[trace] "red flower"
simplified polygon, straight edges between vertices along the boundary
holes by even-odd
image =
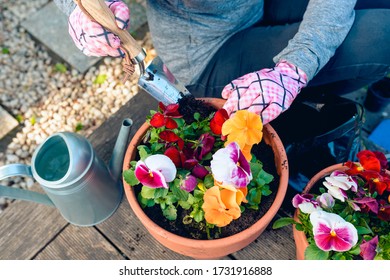
[[[178,146],[180,150],[182,150],[184,146],[184,141],[176,134],[172,131],[168,130],[165,130],[159,133],[159,138],[168,143],[176,143]]]
[[[390,205],[386,205],[382,204],[379,206],[378,217],[378,218],[384,221],[390,222]]]
[[[180,168],[183,167],[186,158],[182,151],[179,151],[176,147],[172,146],[171,145],[164,153],[164,155],[168,156],[173,162],[174,163],[176,167]]]
[[[153,127],[158,128],[164,126],[169,129],[174,129],[178,127],[177,123],[171,118],[177,118],[181,117],[181,116],[178,110],[180,105],[176,104],[170,104],[166,106],[163,103],[159,102],[159,110],[162,112],[156,112],[152,117],[150,121],[150,123]]]
[[[199,140],[199,144],[198,145],[194,145],[195,150],[194,151],[196,159],[201,160],[202,160],[204,156],[208,154],[212,149],[214,147],[215,139],[215,138],[208,133],[205,133],[200,136],[198,142]]]
[[[225,121],[229,118],[227,111],[224,109],[219,109],[215,114],[213,118],[211,119],[210,124],[210,128],[213,133],[219,135],[221,135],[222,130],[222,126]]]
[[[357,152],[357,157],[359,160],[359,161],[365,170],[370,170],[379,172],[381,169],[381,163],[377,156],[374,152],[366,150],[365,150],[358,153]]]

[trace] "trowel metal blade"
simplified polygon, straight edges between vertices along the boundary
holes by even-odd
[[[178,81],[169,70],[160,58],[157,55],[146,68],[144,73],[139,77],[138,85],[150,94],[156,99],[166,105],[176,103],[185,95],[190,95],[190,93],[185,87],[185,86]]]

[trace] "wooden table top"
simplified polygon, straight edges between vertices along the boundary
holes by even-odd
[[[31,259],[48,260],[124,260],[128,259],[145,260],[164,259],[168,260],[185,259],[189,258],[174,252],[158,243],[147,231],[133,212],[124,196],[123,200],[115,213],[103,222],[95,226],[89,227],[78,227],[67,222],[61,215],[57,209],[44,205],[23,201],[15,201],[0,214],[0,260],[27,260]],[[130,138],[145,121],[145,117],[149,114],[149,110],[157,108],[157,102],[148,94],[141,91],[97,129],[96,129],[89,139],[100,158],[108,162],[123,118],[131,118],[133,122]],[[276,230],[270,226],[253,242],[245,248],[226,257],[226,259],[243,259],[284,260],[295,259],[295,247],[291,226]],[[287,212],[280,210],[278,216],[285,216]]]

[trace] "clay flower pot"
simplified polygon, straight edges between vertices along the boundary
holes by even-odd
[[[304,194],[310,193],[311,190],[316,183],[325,177],[330,175],[334,171],[338,170],[343,172],[349,168],[340,163],[339,164],[335,164],[328,167],[322,170],[312,177],[307,184],[302,192]],[[293,235],[296,247],[296,256],[297,260],[305,260],[305,250],[309,245],[305,233],[302,231],[296,230],[295,226],[293,226]],[[296,209],[294,216],[294,221],[299,222],[298,216],[299,212],[299,209]],[[388,170],[387,173],[388,174],[390,173]]]
[[[347,168],[341,164],[336,164],[331,166],[330,166],[322,170],[312,177],[307,184],[302,192],[303,193],[309,193],[312,187],[320,180],[331,173],[336,170],[346,170]],[[295,226],[293,226],[293,235],[296,246],[296,256],[297,260],[304,260],[304,254],[306,249],[309,245],[306,236],[303,231],[296,230]],[[298,217],[299,210],[297,209],[294,214],[294,220],[298,222],[299,222]]]
[[[279,209],[283,201],[286,194],[288,183],[288,167],[287,156],[283,144],[274,129],[268,124],[263,127],[263,140],[267,144],[271,146],[274,153],[276,169],[280,177],[280,181],[275,199],[266,214],[254,224],[245,230],[234,235],[218,239],[210,240],[197,240],[183,237],[172,233],[166,230],[155,223],[145,214],[138,201],[134,189],[123,180],[126,197],[133,211],[152,236],[166,247],[180,254],[191,257],[195,259],[218,259],[244,248],[256,239],[263,232],[274,217]],[[137,148],[146,132],[149,126],[146,122],[136,133],[129,145],[125,155],[124,161],[123,170],[129,169],[129,162],[135,159],[137,152]],[[208,98],[203,100],[217,108],[221,108],[226,100],[220,99]]]

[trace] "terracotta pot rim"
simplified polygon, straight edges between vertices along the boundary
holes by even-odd
[[[279,183],[275,198],[269,209],[258,221],[248,228],[240,232],[230,236],[217,239],[207,240],[199,240],[181,236],[171,232],[159,226],[147,216],[140,205],[132,188],[123,179],[123,183],[127,199],[132,209],[141,222],[148,230],[152,229],[161,237],[168,240],[172,240],[174,238],[177,243],[185,246],[190,242],[200,247],[206,246],[209,248],[220,247],[233,242],[237,243],[245,239],[258,233],[258,228],[265,224],[269,224],[280,208],[283,202],[288,186],[288,163],[287,156],[285,152],[283,144],[276,132],[270,124],[265,124],[263,130],[266,130],[272,140],[279,144],[280,161],[284,164],[284,168],[277,170],[279,174]],[[127,170],[129,168],[128,163],[132,160],[130,150],[131,146],[136,147],[144,135],[146,131],[150,126],[146,121],[136,133],[130,143],[126,152],[123,165],[123,170]],[[209,99],[220,100],[217,98],[211,98]]]
[[[322,178],[327,175],[336,170],[345,170],[349,168],[342,163],[338,163],[329,166],[323,169],[318,172],[311,178],[302,192],[303,193],[309,193],[311,189],[314,185],[317,182]],[[304,232],[296,230],[295,226],[293,226],[293,231],[294,239],[296,244],[297,258],[302,260],[304,259],[304,255],[303,255],[306,248],[309,244],[307,240],[307,238]],[[298,222],[299,222],[298,216],[299,212],[299,208],[294,211],[294,220]]]

